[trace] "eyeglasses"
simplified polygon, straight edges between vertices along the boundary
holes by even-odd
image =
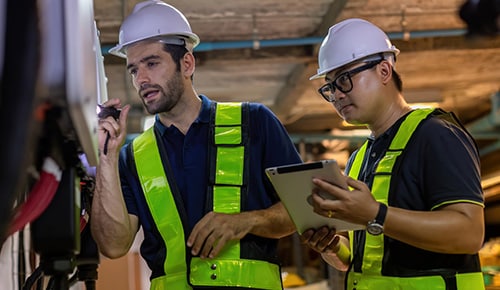
[[[332,81],[325,84],[318,89],[318,91],[323,97],[326,101],[331,102],[336,102],[335,95],[336,88],[343,93],[349,93],[353,88],[352,77],[356,74],[361,72],[372,68],[378,64],[383,60],[371,61],[366,64],[343,73],[338,76]]]

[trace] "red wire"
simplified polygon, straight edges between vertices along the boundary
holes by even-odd
[[[58,188],[61,177],[61,170],[52,159],[46,159],[43,168],[43,170],[38,181],[33,187],[26,201],[20,205],[11,224],[7,234],[10,235],[22,229],[27,224],[39,217],[46,209],[52,200]]]
[[[83,231],[87,225],[88,223],[89,216],[88,213],[87,214],[85,210],[80,216],[80,232],[84,232]]]

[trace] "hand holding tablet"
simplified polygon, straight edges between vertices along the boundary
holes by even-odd
[[[322,226],[327,226],[336,228],[337,232],[350,230],[365,229],[364,225],[350,223],[339,219],[329,218],[314,213],[312,208],[308,202],[314,187],[312,180],[314,178],[319,178],[343,188],[348,189],[344,176],[335,160],[330,159],[309,163],[303,163],[267,168],[266,173],[281,199],[300,234],[304,231],[310,228],[318,228]],[[319,193],[324,199],[335,198],[327,193]]]

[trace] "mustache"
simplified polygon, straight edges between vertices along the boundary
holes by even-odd
[[[139,95],[141,95],[142,97],[142,95],[145,90],[152,89],[152,88],[155,89],[162,91],[162,87],[158,85],[154,84],[144,84],[140,86],[139,91]]]

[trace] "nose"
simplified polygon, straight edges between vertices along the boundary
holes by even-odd
[[[341,89],[336,89],[333,96],[334,96],[335,102],[337,102],[342,99],[346,97],[346,94],[341,91],[339,90]]]
[[[134,84],[136,88],[140,88],[142,85],[150,83],[150,78],[148,72],[147,74],[147,70],[139,67],[137,70],[136,74],[134,77]]]

